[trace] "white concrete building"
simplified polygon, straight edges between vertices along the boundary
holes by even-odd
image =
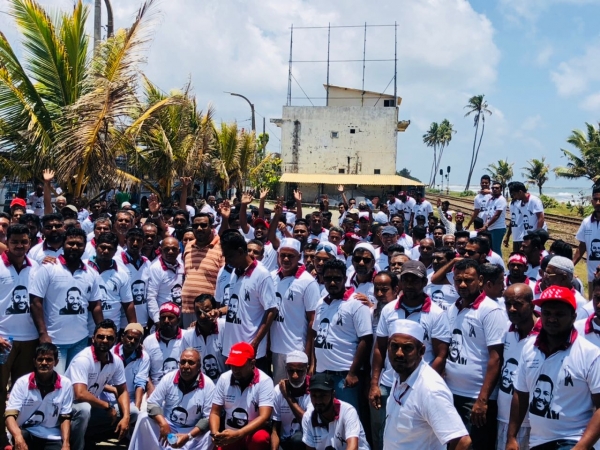
[[[323,193],[332,194],[336,192],[335,183],[352,184],[354,189],[363,194],[381,194],[389,188],[419,184],[396,175],[397,134],[406,130],[410,121],[398,121],[398,112],[402,98],[379,93],[329,85],[325,85],[328,95],[327,106],[284,106],[282,119],[270,119],[283,130],[281,134],[282,182],[302,190],[306,199]]]

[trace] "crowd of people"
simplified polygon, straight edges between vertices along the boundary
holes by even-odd
[[[273,450],[530,449],[545,450],[592,449],[600,437],[600,279],[600,186],[592,191],[593,214],[582,221],[576,250],[562,240],[549,241],[542,203],[520,181],[509,184],[510,201],[504,198],[502,185],[483,175],[471,215],[452,211],[448,202],[429,203],[421,192],[389,191],[387,201],[347,199],[342,185],[338,223],[333,223],[327,195],[309,212],[298,190],[288,202],[278,198],[272,210],[265,207],[268,190],[260,190],[256,208],[252,191],[221,201],[210,195],[199,204],[191,193],[192,179],[182,177],[180,201],[162,206],[153,194],[142,207],[117,194],[90,200],[51,196],[52,171],[44,171],[44,180],[29,197],[13,199],[8,213],[0,213],[0,397],[7,433],[0,433],[0,449],[83,450],[111,437],[126,443],[131,450],[174,449]],[[573,268],[587,254],[588,292]],[[512,252],[504,259],[501,253],[512,239]]]

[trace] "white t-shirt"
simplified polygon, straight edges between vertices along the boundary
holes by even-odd
[[[425,287],[424,292],[430,297],[433,302],[443,310],[446,311],[458,300],[459,296],[453,284],[436,285],[430,283]]]
[[[5,411],[15,410],[20,411],[16,421],[19,428],[25,429],[35,437],[55,441],[61,439],[59,416],[72,414],[73,394],[72,383],[67,377],[57,374],[54,389],[43,397],[37,387],[34,373],[32,372],[19,378],[13,384]]]
[[[475,210],[479,210],[478,217],[484,219],[486,214],[488,201],[492,198],[491,194],[483,194],[479,193],[475,196],[474,201],[474,208]]]
[[[197,350],[201,356],[202,372],[215,382],[217,381],[221,374],[225,372],[225,359],[222,354],[222,347],[225,324],[225,318],[218,318],[212,333],[205,339],[203,335],[197,333],[195,328],[190,329],[183,331],[182,345],[182,349],[193,348]]]
[[[526,204],[520,203],[519,208],[519,213],[520,225],[525,234],[538,229],[537,225],[538,221],[537,214],[544,211],[542,201],[536,196],[532,194],[526,194],[529,195],[529,200]],[[543,229],[547,229],[547,225],[545,221],[544,224]]]
[[[150,378],[155,387],[164,375],[179,368],[179,362],[181,354],[185,349],[182,345],[183,331],[179,329],[177,335],[173,338],[165,343],[160,337],[159,332],[152,333],[143,340],[143,345],[150,358]]]
[[[232,372],[228,371],[223,374],[217,382],[212,402],[216,405],[222,406],[225,412],[225,429],[238,429],[242,428],[254,420],[259,416],[259,407],[273,407],[273,399],[274,391],[272,379],[260,370],[255,368],[253,379],[247,388],[242,392],[239,386],[232,377]]]
[[[10,336],[16,341],[29,341],[38,339],[39,335],[31,316],[30,311],[29,288],[35,277],[35,274],[38,269],[38,264],[26,257],[24,262],[24,266],[19,273],[9,261],[7,253],[2,253],[0,260],[0,336],[7,338]]]
[[[435,359],[432,343],[433,338],[445,343],[449,343],[451,339],[451,334],[447,314],[428,297],[425,300],[421,308],[416,310],[411,313],[402,305],[402,295],[399,300],[393,301],[387,304],[382,310],[377,329],[377,337],[390,337],[393,323],[402,319],[412,320],[421,324],[425,331],[423,342],[425,346],[425,353],[422,360],[429,364]],[[386,370],[381,374],[380,383],[386,386],[391,386],[394,378],[394,370],[386,363]]]
[[[511,216],[511,230],[513,242],[522,242],[524,235],[523,225],[520,214],[520,201],[513,201],[509,204],[509,208]]]
[[[40,217],[44,215],[44,201],[43,194],[39,197],[35,192],[31,192],[33,193],[29,194],[27,203],[36,215]]]
[[[416,204],[416,200],[414,198],[407,196],[407,200],[406,201],[401,203],[401,208],[404,214],[404,219],[407,224],[410,220],[410,217],[413,210],[414,205]]]
[[[322,228],[321,232],[319,234],[315,234],[309,229],[310,235],[309,233],[308,242],[313,242],[311,241],[316,240],[320,242],[328,242],[329,230]]]
[[[451,306],[447,313],[449,318],[452,335],[446,366],[446,381],[453,394],[470,398],[477,398],[483,383],[489,357],[488,346],[503,344],[504,337],[508,320],[506,314],[496,301],[489,299],[483,292],[473,303],[470,307],[459,309],[456,304]]]
[[[415,202],[412,211],[414,214],[413,222],[413,226],[417,225],[416,217],[420,215],[424,216],[426,221],[430,214],[433,214],[433,209],[431,204],[428,200],[424,200],[419,204]]]
[[[105,385],[109,384],[113,386],[126,385],[126,377],[123,362],[111,352],[108,353],[110,362],[102,366],[100,361],[96,358],[95,349],[91,346],[84,349],[73,359],[67,370],[66,375],[73,384],[84,384],[89,392],[97,398],[102,394]]]
[[[296,419],[287,401],[283,396],[278,385],[274,388],[273,405],[273,421],[281,422],[281,427],[280,438],[288,438],[301,429],[301,422]],[[298,397],[294,397],[297,404],[305,411],[311,406],[310,394],[306,389],[304,394]]]
[[[295,350],[304,351],[307,337],[308,327],[307,312],[314,312],[318,301],[321,296],[317,281],[305,270],[305,265],[300,265],[295,275],[282,278],[280,271],[273,271],[271,274],[275,288],[275,294],[278,305],[278,312],[272,324],[270,332],[271,350],[275,353],[286,355]]]
[[[44,241],[31,248],[28,253],[28,257],[37,263],[41,264],[46,256],[57,258],[63,254],[63,250],[62,246],[57,250],[50,248]]]
[[[486,258],[489,263],[497,265],[501,267],[505,271],[507,270],[506,269],[504,261],[501,255],[497,254],[497,253],[490,250],[490,252]]]
[[[73,275],[66,266],[66,261],[61,255],[54,264],[44,264],[39,267],[31,283],[30,294],[43,299],[44,318],[48,333],[54,344],[60,345],[76,343],[88,336],[88,311],[90,302],[100,301],[101,297],[100,286],[101,280],[98,273],[82,263]]]
[[[596,221],[594,213],[583,220],[575,237],[580,242],[585,243],[587,256],[587,274],[589,282],[593,281],[596,269],[600,263],[600,222]]]
[[[84,220],[80,222],[81,226],[81,230],[82,228],[86,233],[87,234],[93,233],[94,227],[94,222],[91,216],[87,216]]]
[[[484,220],[486,224],[493,218],[497,211],[501,211],[500,215],[496,221],[488,227],[488,230],[506,229],[506,218],[507,202],[503,195],[498,196],[500,197],[494,198],[493,196],[488,200]]]
[[[319,300],[316,310],[313,328],[316,332],[314,345],[315,356],[317,361],[316,372],[322,372],[326,370],[337,371],[346,371],[350,369],[359,343],[359,338],[372,334],[371,314],[369,308],[351,297],[353,288],[345,292],[343,300],[332,300],[330,304],[326,303],[327,296]]]
[[[578,307],[576,312],[577,314],[577,321],[589,318],[595,311],[592,301],[588,301],[586,304],[581,307]]]
[[[122,344],[118,342],[112,349],[113,354],[123,362],[125,373],[126,383],[131,402],[135,402],[135,392],[138,387],[142,387],[145,392],[148,379],[149,381],[150,363],[150,358],[147,352],[140,347],[134,354],[130,355],[129,359],[124,360]]]
[[[122,251],[116,255],[115,259],[119,265],[121,270],[128,274],[128,284],[136,312],[137,322],[146,327],[149,317],[147,299],[147,293],[149,274],[151,263],[146,257],[142,256],[142,264],[137,268],[130,260],[126,251]],[[121,328],[125,327],[127,323],[126,319],[122,313],[121,322]]]
[[[270,272],[277,269],[278,265],[278,253],[274,248],[271,242],[266,242],[264,245],[264,253],[263,258],[261,262],[266,268]]]
[[[498,413],[497,420],[507,424],[509,423],[510,413],[510,409],[514,391],[514,383],[516,376],[522,351],[528,337],[533,336],[537,336],[541,328],[541,319],[537,323],[526,338],[520,339],[519,333],[512,323],[509,327],[504,338],[504,345],[503,364],[501,368],[498,386]],[[529,414],[527,414],[523,420],[522,427],[529,427]]]
[[[212,406],[212,402],[215,390],[215,386],[212,380],[200,373],[196,381],[196,388],[185,394],[180,390],[178,385],[181,373],[177,370],[165,375],[148,399],[148,403],[156,404],[162,408],[165,418],[174,431],[178,433],[187,433],[192,430],[200,419],[208,419]]]
[[[233,270],[230,277],[230,295],[226,320],[223,344],[223,355],[227,357],[232,346],[240,341],[250,343],[255,338],[266,311],[272,308],[277,308],[277,300],[275,294],[275,290],[272,277],[263,265],[254,260],[247,269],[239,276]],[[266,349],[267,339],[263,339],[258,347],[256,357],[260,358],[266,355]]]
[[[405,381],[401,382],[397,374],[395,374],[393,386],[388,398],[386,412],[387,416],[383,442],[385,450],[422,449],[433,450],[445,450],[448,442],[468,434],[466,429],[454,406],[452,393],[438,373],[429,366],[424,360]]]
[[[393,202],[387,201],[388,210],[390,215],[396,214],[400,212],[403,212],[403,204],[399,199],[395,198]]]
[[[567,348],[546,356],[539,346],[543,340],[544,330],[538,336],[529,338],[523,347],[514,387],[519,391],[528,393],[531,400],[529,408],[529,418],[531,427],[530,440],[530,447],[538,446],[548,442],[560,439],[568,439],[579,441],[595,410],[590,395],[600,393],[600,349],[585,339],[578,335],[577,331],[573,330]]]
[[[350,438],[358,438],[358,450],[369,450],[370,448],[366,440],[366,436],[355,408],[350,404],[334,398],[335,417],[333,421],[329,423],[327,427],[323,425],[318,415],[311,405],[304,415],[302,421],[303,436],[302,440],[307,446],[320,450],[332,449],[339,450],[345,450],[347,446],[346,441]]]
[[[170,265],[160,256],[153,261],[148,272],[147,299],[149,316],[157,324],[159,320],[159,308],[165,303],[172,302],[181,307],[182,303],[182,291],[184,272],[183,264],[178,260],[176,265]]]
[[[595,314],[593,311],[588,318],[579,320],[575,322],[574,326],[577,331],[579,336],[587,340],[593,344],[597,347],[600,347],[600,327],[594,322]]]
[[[218,304],[222,306],[226,306],[229,304],[231,284],[231,276],[234,270],[231,266],[226,264],[220,268],[217,275],[217,279],[215,287],[215,298]]]
[[[398,244],[404,247],[405,251],[405,254],[409,255],[409,253],[413,247],[414,245],[412,237],[407,235],[404,232],[403,234],[399,236],[397,243]]]

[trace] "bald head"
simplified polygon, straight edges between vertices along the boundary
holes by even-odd
[[[519,298],[531,303],[533,300],[533,292],[531,288],[527,284],[521,283],[516,283],[509,286],[504,292],[504,298]]]
[[[517,283],[512,285],[511,285],[504,291],[505,307],[509,320],[517,329],[530,330],[534,322],[533,316],[534,308],[532,301],[533,301],[533,291],[528,285],[521,283]]]
[[[176,264],[180,251],[179,242],[176,238],[172,237],[166,237],[161,244],[161,255],[164,260],[170,264]]]

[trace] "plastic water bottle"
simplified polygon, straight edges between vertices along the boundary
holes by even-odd
[[[173,445],[177,443],[178,439],[176,434],[174,433],[169,433],[167,436],[167,440],[170,445]]]
[[[7,350],[0,352],[0,364],[4,364],[7,360],[11,349],[10,349],[8,350]],[[7,340],[9,341],[11,348],[12,348],[13,341],[13,337],[11,336],[9,336]]]

